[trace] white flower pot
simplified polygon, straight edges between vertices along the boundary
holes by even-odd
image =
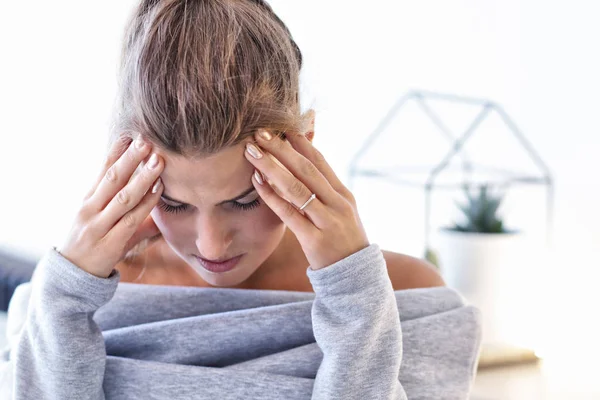
[[[438,233],[437,248],[440,271],[447,285],[455,289],[464,296],[467,301],[480,309],[483,317],[483,335],[482,342],[487,343],[505,341],[504,333],[502,329],[503,323],[509,315],[510,310],[503,308],[502,297],[510,294],[510,284],[518,275],[518,258],[523,241],[523,235],[519,232],[496,234],[462,232],[445,229],[440,229]]]

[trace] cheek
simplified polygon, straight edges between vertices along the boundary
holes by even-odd
[[[261,218],[265,227],[272,227],[274,228],[284,223],[282,221],[276,213],[265,204],[263,202],[261,209],[261,214],[262,212]]]
[[[158,228],[162,232],[165,226],[165,222],[157,206],[151,210],[150,215]]]
[[[165,239],[169,242],[173,242],[179,235],[177,234],[178,230],[177,225],[170,222],[168,216],[155,207],[150,214],[156,225],[162,234]]]
[[[281,236],[281,232],[284,225],[280,217],[263,202],[259,207],[251,211],[240,213],[239,217],[235,217],[240,221],[237,227],[237,241],[245,247],[264,248],[271,248],[274,241]]]
[[[281,242],[285,229],[285,225],[281,219],[264,203],[253,213],[252,217],[246,217],[248,218],[240,229],[237,244],[242,249],[246,249],[251,255],[248,261],[251,265],[260,266],[278,246]]]
[[[255,243],[268,242],[273,235],[279,233],[280,230],[283,224],[282,220],[263,202],[259,208],[253,211],[248,212],[246,216],[239,216],[243,222],[239,227],[240,231],[244,232],[245,239]]]

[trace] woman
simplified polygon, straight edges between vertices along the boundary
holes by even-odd
[[[412,363],[416,377],[436,376],[439,384],[428,392],[435,398],[450,391],[463,397],[468,392],[478,341],[477,316],[470,310],[460,315],[461,302],[442,291],[427,295],[394,293],[394,289],[444,285],[432,268],[406,256],[382,251],[366,237],[353,197],[312,144],[314,113],[300,114],[298,87],[302,56],[285,26],[262,0],[143,0],[136,10],[127,28],[121,68],[121,83],[111,144],[104,167],[85,199],[70,233],[60,247],[51,249],[39,263],[29,286],[16,291],[9,310],[9,325],[19,327],[5,361],[11,363],[11,399],[193,398],[330,399],[405,399],[407,395],[398,377],[403,343],[398,307],[405,307],[406,316],[415,319],[427,303],[421,330],[408,331],[408,344],[419,353],[419,343],[452,343],[456,348],[422,368]],[[279,289],[280,296],[267,291],[235,291],[229,289]],[[161,285],[116,285],[121,281]],[[447,333],[460,335],[457,341],[447,339]],[[187,291],[182,286],[197,286],[199,290]],[[440,304],[430,305],[440,295]]]
[[[165,190],[136,238],[154,237],[138,246],[117,266],[123,282],[200,286],[313,291],[304,271],[309,263],[301,243],[278,212],[285,212],[287,206],[268,194],[268,186],[257,185],[250,178],[255,169],[282,187],[284,199],[292,186],[298,190],[291,204],[299,208],[314,191],[317,197],[306,209],[319,213],[328,213],[315,188],[331,185],[342,193],[335,195],[341,203],[353,203],[352,196],[323,160],[319,167],[327,169],[332,181],[326,182],[321,176],[310,176],[302,183],[281,172],[290,164],[295,168],[311,168],[301,157],[320,159],[321,155],[305,141],[298,142],[299,147],[279,147],[279,137],[293,139],[296,134],[305,134],[311,143],[314,135],[314,112],[300,113],[299,94],[299,75],[302,64],[301,53],[285,26],[266,3],[258,1],[220,2],[163,2],[143,4],[130,23],[125,40],[121,70],[121,92],[115,115],[114,136],[120,139],[140,133],[154,148],[165,164],[161,176]],[[434,269],[423,261],[405,255],[383,251],[394,289],[443,285],[443,281]],[[245,145],[259,129],[265,127],[276,136],[275,142],[257,141],[280,167],[244,156]],[[219,273],[209,271],[211,264],[199,258],[211,261],[228,259],[241,256],[233,270]],[[362,236],[359,240],[362,246],[367,242],[363,231],[354,229],[349,234]]]
[[[166,164],[161,178],[168,190],[163,192],[146,223],[147,235],[158,233],[141,249],[135,249],[117,267],[121,274],[121,282],[207,287],[211,286],[256,289],[313,291],[305,272],[309,263],[298,239],[260,195],[260,185],[256,189],[247,177],[252,174],[252,164],[244,162],[241,145],[220,152],[212,157],[196,161],[159,151]],[[395,290],[419,287],[442,286],[443,282],[437,272],[423,261],[404,255],[383,250],[390,277]],[[225,260],[241,255],[233,269],[217,273],[213,264],[199,260]],[[287,172],[286,166],[277,166]]]

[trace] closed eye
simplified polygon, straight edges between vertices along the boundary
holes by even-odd
[[[187,205],[173,206],[170,205],[165,203],[161,198],[158,204],[159,208],[163,210],[168,213],[178,214],[179,213],[185,211],[188,207]]]
[[[261,204],[260,201],[260,197],[257,197],[256,199],[249,203],[245,203],[233,202],[231,204],[234,208],[244,210],[250,210],[257,207]]]
[[[158,205],[160,209],[161,209],[168,213],[177,214],[186,211],[190,206],[186,204],[176,205],[176,206],[168,204],[161,198]],[[257,197],[256,199],[248,203],[241,203],[237,201],[230,202],[225,204],[229,204],[235,209],[244,211],[253,209],[257,207],[261,204],[260,197]]]

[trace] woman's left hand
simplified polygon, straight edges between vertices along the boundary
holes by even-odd
[[[286,133],[289,143],[263,129],[256,133],[254,147],[260,151],[260,157],[256,159],[248,149],[251,143],[246,144],[245,157],[258,169],[253,176],[252,181],[262,199],[295,234],[313,270],[321,269],[369,246],[370,244],[359,216],[354,196],[341,182],[322,155],[302,133]],[[303,210],[298,210],[314,192],[316,196]],[[285,171],[268,153],[274,157],[291,172]],[[257,172],[265,177],[262,184],[257,179]],[[267,179],[276,186],[281,195],[276,192],[267,181]],[[269,140],[259,134],[264,132],[273,138]]]

